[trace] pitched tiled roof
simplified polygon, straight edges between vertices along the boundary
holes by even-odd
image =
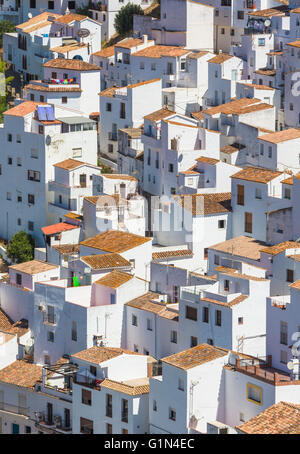
[[[236,147],[232,145],[228,145],[223,147],[219,150],[222,152],[227,154],[231,154],[239,151],[239,148]]]
[[[41,229],[44,235],[51,235],[74,229],[79,228],[79,226],[77,225],[76,225],[63,222],[60,223],[48,226],[46,226],[42,228]]]
[[[39,103],[31,101],[24,101],[10,109],[9,109],[2,114],[6,115],[24,117],[35,111],[38,105],[45,105],[45,104],[41,102]]]
[[[84,200],[88,201],[90,203],[95,206],[102,207],[126,206],[127,202],[127,200],[122,198],[117,194],[107,195],[109,194],[102,194],[104,195],[94,196],[90,196],[84,197]]]
[[[114,87],[109,87],[103,90],[98,94],[101,96],[107,97],[111,97],[113,98],[115,94],[115,91],[120,87],[116,86],[112,86]]]
[[[33,388],[36,382],[41,380],[42,376],[42,367],[22,359],[16,361],[4,368],[0,370],[0,382],[3,382],[22,387],[29,388]]]
[[[286,44],[292,47],[296,47],[299,48],[300,46],[300,41],[299,39],[293,42],[288,43]]]
[[[101,269],[119,268],[126,267],[130,267],[131,263],[117,253],[109,253],[107,254],[102,254],[87,256],[82,256],[80,259],[92,268],[96,270]]]
[[[210,52],[206,51],[199,51],[197,52],[193,52],[188,55],[188,58],[191,59],[197,59],[202,57],[208,54]]]
[[[88,16],[78,14],[74,13],[70,13],[68,14],[62,15],[58,17],[55,21],[61,24],[68,24],[74,21],[78,21],[80,22],[88,18]]]
[[[205,194],[194,194],[186,195],[174,196],[174,200],[178,203],[182,205],[184,209],[188,211],[194,215],[208,215],[212,214],[225,213],[231,211],[231,193],[207,193]]]
[[[98,66],[79,60],[61,58],[59,59],[53,59],[45,63],[43,66],[46,67],[62,69],[67,69],[79,71],[91,71],[100,70],[102,69]]]
[[[261,251],[262,252],[269,254],[276,255],[288,249],[295,249],[300,248],[300,243],[292,241],[287,241],[275,245],[273,246],[263,248]]]
[[[16,26],[17,31],[18,29],[20,30],[24,33],[30,33],[33,31],[37,30],[46,26],[51,25],[51,23],[48,19],[50,18],[48,17],[53,17],[57,18],[60,16],[57,14],[48,12],[44,12],[30,19],[26,22],[20,24]]]
[[[203,297],[202,296],[201,301],[203,301],[211,303],[222,306],[228,307],[230,308],[246,300],[246,299],[250,296],[241,294],[232,300],[228,302],[225,302],[215,299]]]
[[[190,51],[177,46],[155,45],[148,47],[137,52],[133,54],[132,55],[132,56],[149,58],[160,58],[163,56],[175,57],[179,57],[184,55],[190,52]]]
[[[171,115],[175,114],[175,112],[170,110],[167,108],[163,108],[144,116],[144,119],[152,121],[158,121],[163,119]]]
[[[300,434],[300,405],[281,401],[271,406],[241,425],[237,426],[237,429],[246,434]]]
[[[114,270],[103,277],[94,282],[97,284],[111,288],[115,289],[123,285],[128,282],[135,277],[134,276],[134,275],[120,271],[116,270]]]
[[[249,236],[239,236],[234,238],[233,238],[223,242],[213,245],[208,248],[220,252],[222,252],[242,257],[248,258],[254,260],[260,260],[260,251],[266,244],[253,238]]]
[[[209,108],[203,111],[203,113],[212,116],[216,114],[235,115],[241,115],[257,111],[273,108],[275,106],[269,105],[271,104],[262,103],[261,100],[254,98],[240,98],[221,105]]]
[[[136,298],[126,303],[125,305],[131,307],[153,313],[158,315],[161,317],[170,319],[174,321],[178,321],[179,317],[178,311],[171,310],[167,304],[159,302],[153,300],[158,298],[159,294],[151,292],[148,292],[143,295]]]
[[[101,175],[105,178],[112,179],[116,179],[132,181],[138,181],[137,178],[134,177],[130,175],[126,174],[103,174]]]
[[[108,252],[112,252],[121,253],[146,243],[152,240],[152,238],[148,238],[133,234],[134,233],[125,232],[114,230],[109,230],[107,231],[85,240],[80,243],[81,245],[101,250]]]
[[[146,85],[157,82],[161,80],[160,78],[156,78],[149,80],[140,82],[133,84],[127,86],[127,88],[131,88],[130,89]]]
[[[257,167],[253,167],[247,166],[245,168],[233,175],[231,175],[231,178],[238,179],[266,184],[268,183],[279,176],[282,175],[282,172],[263,168]]]
[[[92,55],[101,57],[106,58],[110,57],[114,55],[115,46],[111,46],[104,48],[99,51],[92,54]]]
[[[238,84],[245,85],[243,86],[248,87],[261,90],[275,90],[275,88],[274,87],[270,87],[266,85],[250,83],[243,82],[239,81]]]
[[[59,266],[58,265],[54,265],[47,262],[42,262],[38,260],[30,260],[32,261],[25,262],[15,265],[13,265],[9,266],[9,270],[10,269],[27,274],[32,275],[40,273],[59,268]]]
[[[291,177],[293,176],[289,177],[281,181],[282,185],[283,184],[293,185],[293,177]]]
[[[90,348],[79,352],[72,355],[73,357],[96,364],[100,364],[106,361],[119,356],[123,354],[138,355],[138,353],[120,348],[94,346]]]
[[[63,161],[54,164],[54,168],[55,167],[61,168],[67,170],[71,170],[79,167],[85,164],[86,163],[70,158]]]
[[[105,388],[125,394],[135,396],[149,393],[149,384],[140,385],[134,386],[120,382],[115,381],[110,379],[106,379],[101,383],[101,387]]]
[[[286,129],[281,131],[271,132],[273,133],[266,134],[259,136],[259,139],[262,140],[275,144],[277,144],[286,141],[300,138],[300,128],[289,128],[291,129]]]
[[[24,319],[18,320],[20,321],[14,322],[0,307],[0,331],[4,331],[8,333],[17,335],[19,337],[28,332],[29,331],[28,326],[28,321]]]
[[[143,44],[143,40],[139,38],[129,38],[125,39],[116,43],[115,46],[118,47],[129,49],[136,47]]]
[[[52,86],[40,85],[32,83],[33,84],[28,84],[23,88],[26,90],[38,91],[47,92],[83,92],[81,91],[83,90],[78,87],[69,87],[65,85]]]
[[[260,68],[262,69],[255,70],[254,73],[261,75],[268,76],[274,76],[276,74],[276,70],[265,68]]]
[[[80,245],[78,244],[64,244],[62,245],[52,246],[53,249],[57,250],[59,254],[74,254],[79,253],[80,247]]]
[[[193,252],[191,250],[187,249],[180,249],[176,250],[170,250],[155,252],[153,252],[152,256],[152,260],[162,260],[170,258],[185,257],[191,257],[193,256]]]
[[[84,48],[88,47],[88,44],[86,43],[72,43],[74,44],[66,45],[62,45],[51,48],[49,51],[63,54],[74,51],[77,51]]]
[[[161,360],[164,362],[181,369],[186,370],[193,368],[205,363],[209,362],[227,355],[228,351],[219,347],[213,346],[204,343],[197,346],[164,358]]]
[[[285,16],[289,9],[290,8],[285,5],[279,5],[281,6],[265,9],[251,12],[248,12],[248,15],[251,16],[268,17],[281,16]]]
[[[197,162],[201,162],[206,163],[212,165],[216,165],[219,161],[220,163],[219,159],[216,159],[204,156],[200,156],[202,157],[196,159]]]
[[[65,217],[79,221],[82,221],[83,220],[83,216],[77,213],[71,212],[68,213],[63,216]]]
[[[232,268],[221,266],[219,266],[215,268],[215,271],[217,271],[221,273],[222,274],[224,274],[239,278],[247,280],[260,281],[267,281],[268,279],[263,277],[259,277],[245,274],[239,273],[238,270]]]
[[[208,59],[208,63],[221,64],[226,61],[234,57],[233,56],[233,55],[222,53],[218,55],[217,55],[209,60]]]

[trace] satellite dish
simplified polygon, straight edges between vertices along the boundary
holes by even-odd
[[[81,38],[85,38],[89,36],[90,35],[90,31],[87,29],[81,28],[83,29],[79,29],[77,32],[77,36]]]
[[[31,12],[28,13],[28,18],[31,19],[33,17]]]
[[[264,22],[265,27],[270,27],[271,25],[271,20],[270,19],[266,19]]]
[[[299,364],[298,360],[294,361],[290,361],[287,363],[287,367],[289,370],[293,370],[295,366],[298,366]]]
[[[45,141],[46,141],[46,145],[49,146],[51,144],[51,140],[52,140],[50,135],[47,135]]]

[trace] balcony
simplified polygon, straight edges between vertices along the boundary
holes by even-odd
[[[15,414],[16,415],[20,415],[28,417],[29,415],[29,407],[21,407],[17,405],[14,405],[3,402],[0,402],[0,411],[4,411]]]
[[[290,374],[286,372],[282,371],[278,369],[272,368],[272,356],[270,355],[266,358],[262,359],[258,358],[236,359],[236,363],[235,370],[242,373],[260,380],[275,386],[277,385],[300,384],[300,380],[293,380]]]

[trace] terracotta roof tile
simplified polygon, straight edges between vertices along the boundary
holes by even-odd
[[[231,193],[209,193],[205,194],[194,194],[181,196],[174,196],[175,201],[183,206],[185,210],[186,210],[193,214],[193,216],[200,215],[207,215],[221,213],[225,213],[231,211]]]
[[[208,51],[200,51],[198,52],[193,52],[188,55],[188,58],[191,59],[196,59],[201,58],[209,53]]]
[[[203,297],[202,296],[201,301],[207,302],[222,306],[230,308],[244,301],[248,298],[248,295],[243,295],[243,294],[238,296],[232,300],[228,302],[225,302],[215,299]]]
[[[191,257],[193,256],[193,252],[191,250],[187,249],[179,249],[177,250],[170,250],[155,252],[152,253],[152,260],[162,260],[170,258],[185,257]]]
[[[32,83],[33,84],[28,84],[23,88],[26,90],[36,91],[47,92],[82,92],[82,89],[79,87],[69,87],[65,85],[52,86],[40,85]]]
[[[223,357],[227,355],[228,351],[215,346],[212,346],[205,343],[197,346],[164,358],[161,360],[164,362],[181,369],[186,370],[193,368],[213,360]]]
[[[58,53],[63,54],[74,51],[77,51],[88,47],[88,44],[86,43],[72,43],[74,44],[67,45],[63,45],[54,47],[50,49],[51,52],[55,52]]]
[[[261,277],[244,274],[238,272],[238,270],[227,267],[221,266],[219,266],[215,268],[215,271],[217,271],[221,273],[222,274],[228,275],[239,278],[247,280],[258,281],[268,281],[268,279],[264,277]]]
[[[289,128],[291,129],[287,129],[280,131],[270,133],[259,136],[259,139],[262,140],[275,144],[277,144],[285,141],[292,140],[300,138],[300,128]]]
[[[102,69],[98,66],[79,60],[61,58],[59,59],[53,59],[45,63],[43,66],[46,67],[62,69],[67,69],[79,71],[97,71]]]
[[[80,243],[81,245],[101,250],[108,252],[112,252],[121,253],[144,244],[152,240],[152,238],[148,238],[133,234],[134,233],[125,232],[114,230],[109,230],[107,231],[85,240]]]
[[[179,57],[184,55],[190,52],[190,51],[178,46],[153,45],[153,46],[148,47],[137,52],[131,55],[135,57],[156,58],[160,58],[164,56],[175,57]]]
[[[289,11],[289,7],[288,7],[285,5],[279,5],[281,6],[265,9],[251,12],[248,12],[248,15],[251,16],[268,17],[281,16],[285,16]]]
[[[233,58],[233,55],[222,53],[218,55],[217,55],[209,60],[208,59],[208,63],[219,64],[221,64],[227,61],[232,58]]]
[[[250,83],[243,82],[239,81],[238,84],[243,85],[247,87],[248,87],[261,90],[270,90],[272,91],[276,89],[274,87],[270,87],[266,85]]]
[[[27,274],[32,275],[40,273],[50,271],[48,270],[58,269],[59,267],[58,265],[54,265],[47,262],[43,262],[36,260],[30,260],[32,261],[25,262],[15,265],[13,265],[9,266],[9,270],[10,269]]]
[[[71,254],[75,254],[79,253],[80,249],[80,245],[78,244],[64,244],[62,245],[52,246],[53,250],[54,249],[60,254],[66,255]]]
[[[263,168],[257,167],[253,167],[247,166],[245,168],[233,175],[231,175],[231,178],[236,179],[240,179],[242,180],[256,182],[266,184],[283,174],[282,172]]]
[[[128,38],[126,39],[125,39],[116,43],[115,46],[115,47],[119,47],[129,49],[133,48],[143,44],[143,40],[139,38]]]
[[[206,163],[211,165],[215,165],[219,162],[221,161],[218,159],[216,159],[204,156],[202,156],[196,159],[197,163],[198,162]]]
[[[268,76],[272,76],[276,75],[276,70],[265,68],[260,68],[262,69],[255,70],[254,73],[261,75]]]
[[[0,370],[0,381],[21,387],[29,388],[33,388],[36,382],[41,380],[42,376],[42,367],[22,359],[14,362],[8,366]]]
[[[149,384],[140,385],[134,386],[120,382],[115,381],[110,379],[106,379],[101,383],[101,387],[105,388],[122,393],[128,395],[136,396],[139,395],[148,394],[149,392]]]
[[[158,121],[163,119],[174,114],[175,114],[175,112],[170,110],[167,108],[163,108],[144,116],[144,119],[152,121]]]
[[[153,300],[159,298],[159,294],[151,292],[147,292],[147,293],[128,302],[124,305],[131,307],[141,310],[145,310],[146,312],[150,312],[156,314],[161,317],[170,319],[177,322],[179,319],[179,314],[177,310],[173,310],[170,308],[168,308],[168,304],[159,302]]]
[[[96,284],[104,286],[115,289],[123,285],[128,282],[134,278],[134,275],[124,272],[118,270],[114,270],[103,277],[94,282]]]
[[[106,361],[124,354],[134,355],[138,355],[138,353],[120,348],[94,346],[90,348],[79,352],[72,355],[72,357],[80,359],[95,364],[100,364]]]
[[[71,170],[80,167],[86,163],[70,158],[55,164],[54,163],[54,167],[57,167],[66,170]]]
[[[112,179],[116,179],[132,181],[138,181],[137,178],[134,177],[130,175],[126,174],[103,174],[101,175],[105,178]]]
[[[293,185],[293,177],[291,177],[293,176],[289,177],[281,181],[282,185],[283,184]]]
[[[79,221],[83,221],[83,215],[77,214],[79,213],[70,212],[64,215],[64,217],[65,217]]]
[[[99,93],[99,96],[110,97],[114,97],[115,93],[115,91],[120,87],[116,86],[113,86],[115,87],[109,87],[103,90]]]
[[[131,263],[117,253],[109,253],[107,254],[101,254],[97,255],[85,256],[79,258],[88,265],[94,270],[105,269],[131,267]]]
[[[62,15],[57,18],[56,18],[55,22],[57,22],[61,24],[69,24],[74,21],[78,21],[80,22],[88,18],[88,16],[78,14],[74,13],[70,13],[68,14]]]
[[[300,405],[281,401],[271,406],[241,425],[237,426],[237,429],[246,434],[300,434]]]
[[[234,238],[233,238],[223,242],[210,246],[209,250],[210,249],[220,252],[231,254],[237,256],[248,258],[252,260],[256,260],[256,261],[260,259],[260,251],[266,244],[249,236],[239,236]]]
[[[239,151],[240,149],[241,148],[236,147],[233,145],[229,145],[222,147],[220,150],[222,153],[231,154]]]
[[[160,78],[156,78],[149,80],[140,82],[133,84],[127,86],[127,88],[131,88],[130,89],[146,85],[157,82],[161,80]]]
[[[24,101],[4,112],[2,113],[5,115],[24,117],[34,112],[36,109],[38,105],[46,105],[45,103],[39,102],[41,103],[30,101]]]
[[[275,245],[273,246],[266,247],[262,249],[260,251],[268,254],[275,255],[279,254],[284,251],[288,249],[296,249],[300,248],[300,243],[292,241],[287,241]]]
[[[55,224],[41,228],[42,231],[44,235],[51,235],[74,229],[79,228],[79,226],[77,225],[61,222],[62,223]]]
[[[46,26],[51,25],[51,23],[48,19],[50,18],[48,17],[53,17],[57,18],[60,16],[57,14],[48,12],[44,12],[30,19],[26,22],[20,24],[16,26],[16,30],[20,30],[24,33],[29,33],[33,31],[37,30]]]
[[[99,51],[92,54],[93,56],[97,56],[105,58],[108,58],[114,56],[115,50],[115,46],[110,46],[105,48],[104,48]]]
[[[258,99],[254,98],[239,98],[241,99],[236,99],[228,103],[222,104],[221,105],[209,108],[203,111],[204,114],[212,116],[216,114],[235,115],[241,115],[257,111],[273,108],[273,106],[269,104],[263,103]]]

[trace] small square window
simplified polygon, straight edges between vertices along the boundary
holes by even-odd
[[[243,324],[243,317],[238,317],[238,324],[241,325]]]
[[[132,324],[133,326],[137,326],[138,322],[137,324],[137,316],[133,314],[132,317]]]
[[[52,331],[48,331],[48,342],[54,342],[54,332]]]
[[[226,224],[226,221],[224,220],[219,220],[218,223],[218,228],[220,229],[224,229]]]

